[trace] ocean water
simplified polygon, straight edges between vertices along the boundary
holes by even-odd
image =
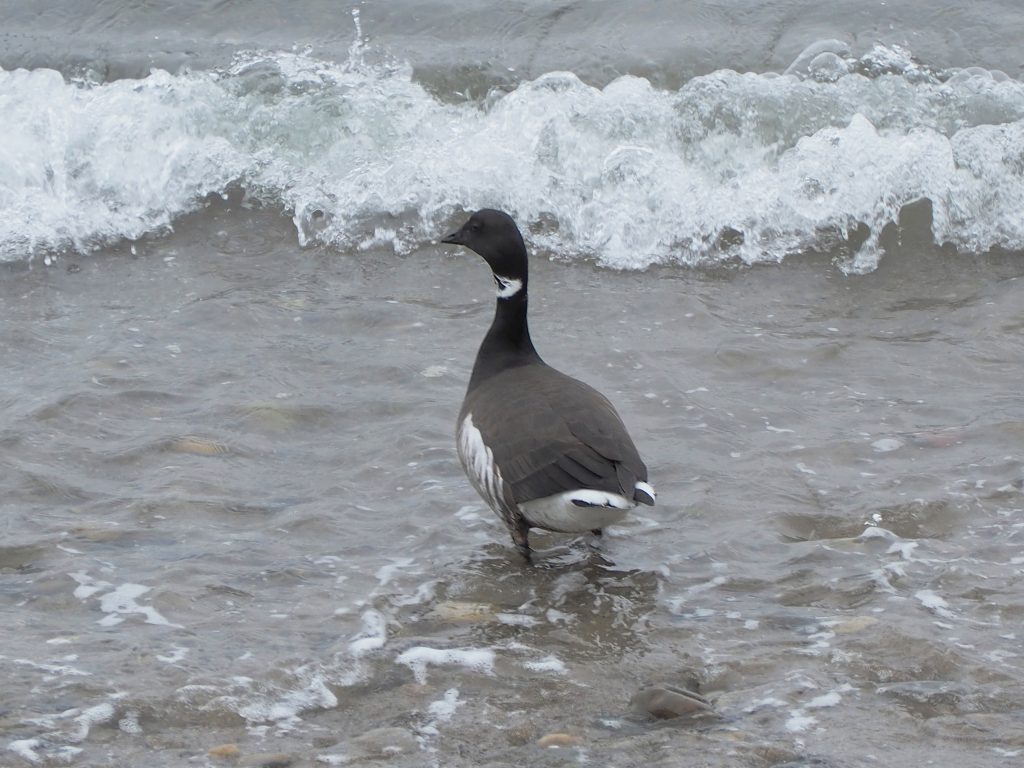
[[[1015,2],[921,3],[306,3],[0,3],[0,548],[0,765],[422,765],[1011,766],[1024,757],[1024,403],[1020,384],[1024,345],[1024,15]],[[532,254],[532,334],[548,362],[599,387],[619,408],[647,462],[660,498],[603,539],[537,534],[538,563],[528,567],[460,471],[451,434],[473,359],[492,312],[490,276],[479,258],[436,242],[472,209],[500,206],[518,219]],[[658,721],[633,697],[649,686],[698,691],[712,706],[698,715]]]

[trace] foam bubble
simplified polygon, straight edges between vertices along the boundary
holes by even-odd
[[[457,665],[488,674],[493,674],[493,668],[495,657],[494,651],[489,649],[437,649],[424,646],[418,646],[406,650],[395,659],[396,662],[408,666],[412,671],[418,683],[422,684],[426,683],[426,668],[431,665]]]
[[[69,574],[78,584],[74,592],[75,597],[82,601],[99,594],[99,607],[106,615],[97,622],[102,626],[115,626],[125,621],[126,614],[140,614],[145,617],[145,623],[182,629],[182,625],[171,623],[152,606],[140,604],[137,599],[151,590],[148,586],[131,583],[126,583],[116,587],[109,582],[92,578],[88,573],[82,571]]]
[[[934,591],[921,589],[915,592],[914,596],[924,607],[933,613],[944,618],[950,619],[955,618],[955,614],[950,610],[948,602]]]
[[[168,654],[157,654],[155,659],[167,664],[176,664],[184,659],[189,654],[189,649],[185,647],[175,645]]]
[[[785,724],[786,729],[793,733],[799,733],[804,731],[818,722],[816,718],[809,715],[801,708],[792,710]]]
[[[42,761],[42,757],[36,751],[43,746],[42,740],[38,738],[31,738],[29,739],[14,740],[8,743],[8,749],[29,763],[36,764]]]
[[[441,723],[449,721],[454,715],[457,710],[464,702],[459,697],[459,690],[456,688],[450,688],[445,693],[443,698],[434,701],[429,705],[428,710],[435,722]]]
[[[108,701],[85,709],[81,713],[74,717],[76,728],[72,738],[76,741],[84,741],[87,737],[92,726],[105,723],[113,719],[115,712],[114,708]]]
[[[222,190],[239,177],[251,160],[232,146],[229,136],[210,127],[223,119],[215,102],[221,89],[213,77],[177,77],[158,71],[141,81],[125,80],[94,86],[69,84],[55,70],[0,72],[0,110],[5,115],[0,134],[0,260],[70,248],[84,252],[106,242],[124,238],[133,239],[168,227],[176,217],[196,207],[206,194]]]
[[[817,697],[806,703],[805,707],[809,709],[814,709],[831,707],[836,706],[841,702],[842,697],[839,691],[832,691]]]
[[[357,658],[370,652],[381,648],[385,645],[387,638],[387,618],[377,610],[370,609],[363,612],[361,616],[362,627],[358,634],[350,641],[349,646],[350,653]]]
[[[272,722],[282,729],[288,729],[298,722],[302,713],[312,709],[332,709],[338,705],[338,699],[328,686],[323,674],[301,667],[297,672],[297,687],[267,696],[262,696],[238,708],[238,714],[251,723]]]
[[[524,667],[532,671],[544,672],[548,672],[556,674],[567,674],[568,670],[563,662],[553,655],[549,655],[541,659],[524,662]]]

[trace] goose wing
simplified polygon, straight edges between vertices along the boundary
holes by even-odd
[[[653,497],[645,491],[637,492],[637,482],[646,484],[647,471],[621,419],[609,401],[593,388],[545,365],[511,369],[486,381],[467,397],[460,419],[470,412],[510,494],[517,504],[569,491],[588,489],[617,494],[629,500],[653,504]]]

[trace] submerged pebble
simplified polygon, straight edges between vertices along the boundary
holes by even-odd
[[[533,732],[531,727],[525,724],[518,724],[508,728],[506,732],[506,739],[508,743],[514,746],[523,746],[530,742]]]
[[[698,716],[712,710],[710,702],[702,696],[694,692],[666,684],[642,687],[630,700],[630,709],[637,714],[647,715],[660,719],[670,719],[685,716]]]
[[[578,736],[566,733],[549,733],[537,740],[536,745],[543,748],[555,748],[577,746],[582,745],[583,739]]]
[[[241,756],[240,750],[236,744],[223,744],[213,747],[208,750],[208,755],[214,759],[227,760],[234,760]]]
[[[239,408],[239,417],[252,426],[266,430],[283,432],[296,428],[300,423],[300,414],[292,407],[287,407],[274,403],[261,403]]]
[[[861,631],[878,623],[879,619],[869,616],[855,616],[831,626],[832,631],[838,634],[847,634]]]
[[[496,607],[490,604],[467,601],[441,601],[432,607],[427,616],[431,619],[449,622],[470,623],[489,621],[495,619]]]
[[[86,541],[99,543],[116,541],[128,536],[130,532],[122,529],[94,527],[86,526],[76,526],[69,529],[68,533],[75,538]]]
[[[205,456],[215,456],[228,454],[232,452],[230,447],[225,444],[210,439],[192,436],[182,436],[173,440],[168,444],[167,449],[173,452]]]
[[[410,731],[399,727],[381,727],[366,732],[350,740],[350,745],[359,756],[368,757],[378,757],[401,753],[411,754],[417,752],[419,748],[418,742]]]

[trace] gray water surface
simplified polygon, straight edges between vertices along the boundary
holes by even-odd
[[[460,472],[452,441],[453,419],[491,308],[490,277],[477,257],[429,245],[407,257],[295,249],[287,219],[219,204],[182,221],[173,235],[52,267],[6,267],[0,285],[6,379],[0,436],[5,492],[0,502],[4,693],[0,724],[7,764],[140,765],[219,764],[224,750],[263,765],[274,755],[292,765],[340,764],[383,756],[396,765],[779,765],[1013,765],[1023,747],[1020,589],[1024,413],[1019,394],[1021,260],[1016,256],[955,259],[913,242],[869,276],[845,277],[819,256],[759,270],[618,272],[533,260],[533,335],[547,361],[593,383],[618,405],[649,465],[660,499],[598,543],[562,535],[535,536],[545,554],[528,567]],[[629,700],[646,682],[696,688],[714,703],[714,716],[657,724],[630,711]],[[551,733],[568,734],[561,749],[536,746]]]
[[[142,77],[155,65],[173,72],[183,66],[206,68],[225,65],[239,48],[276,49],[310,46],[318,57],[344,61],[356,30],[353,10],[362,22],[362,32],[377,48],[413,65],[420,79],[444,95],[455,91],[480,96],[493,83],[518,82],[555,70],[569,70],[599,86],[625,73],[646,77],[659,87],[676,89],[690,78],[724,68],[759,72],[784,70],[811,41],[839,37],[861,53],[876,44],[906,46],[923,60],[947,67],[980,67],[1003,70],[1015,78],[1024,73],[1024,16],[1017,0],[985,0],[970,3],[944,2],[839,0],[826,3],[809,0],[760,2],[576,0],[572,2],[467,0],[397,0],[343,4],[330,0],[283,3],[278,0],[187,0],[173,4],[108,0],[86,4],[71,0],[45,0],[29,3],[0,0],[0,66],[89,71],[103,78]]]
[[[0,766],[717,766],[1018,766],[1024,753],[1024,402],[1018,159],[1024,19],[1017,2],[521,3],[40,2],[0,2],[0,64],[3,74],[0,156],[0,363]],[[531,245],[531,333],[547,362],[596,386],[616,404],[646,461],[660,497],[602,538],[536,534],[537,564],[526,565],[461,472],[453,442],[454,419],[494,304],[491,277],[477,256],[429,241],[461,222],[465,207],[501,203],[516,210]],[[699,692],[711,707],[679,719],[656,720],[633,697],[656,689]],[[461,136],[489,143],[521,139],[490,171],[458,160]],[[788,80],[709,71],[784,72],[810,46],[827,55]],[[678,199],[701,202],[677,237],[660,238]],[[870,234],[871,253],[851,270],[851,257]],[[675,153],[656,154],[661,133],[675,138]]]

